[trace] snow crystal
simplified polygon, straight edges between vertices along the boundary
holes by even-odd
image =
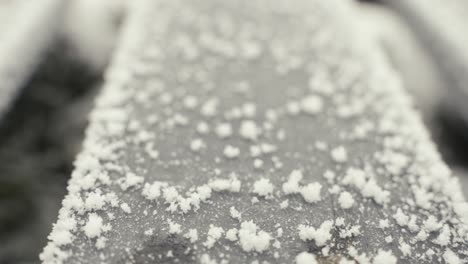
[[[238,232],[239,242],[241,246],[244,251],[249,252],[255,251],[260,253],[268,249],[270,245],[271,235],[266,232],[261,230],[259,232],[257,225],[251,221],[246,221],[241,223],[241,227]]]
[[[446,263],[449,264],[462,264],[463,262],[452,250],[448,249],[446,249],[443,255],[443,257]]]
[[[393,255],[391,251],[387,251],[380,249],[379,250],[374,258],[372,263],[375,264],[396,264],[397,262],[397,258]]]
[[[104,226],[103,223],[103,219],[95,213],[91,213],[88,217],[88,221],[86,223],[83,228],[83,230],[87,237],[92,238],[94,238],[100,236],[103,231]]]
[[[225,191],[234,192],[239,192],[241,187],[241,182],[235,178],[232,178],[228,179],[217,179],[211,180],[208,184],[208,186],[217,192]]]
[[[230,214],[232,218],[240,220],[241,218],[241,214],[236,208],[232,206],[231,208],[230,206]]]
[[[329,220],[325,220],[321,225],[320,228],[316,229],[314,227],[303,225],[299,225],[298,230],[299,228],[299,235],[301,239],[301,240],[305,241],[310,240],[314,240],[317,246],[325,246],[328,240],[332,239],[332,234],[329,232],[332,230],[333,226],[333,222]]]
[[[308,114],[316,114],[322,111],[323,106],[323,102],[321,98],[317,96],[313,95],[309,95],[302,99],[300,103],[300,108],[301,106],[302,111]]]
[[[290,174],[287,182],[285,182],[282,186],[283,192],[287,194],[289,194],[298,193],[300,190],[299,186],[299,182],[302,180],[303,176],[302,172],[299,170],[293,170]]]
[[[246,120],[248,121],[243,121],[241,124],[239,132],[241,136],[245,139],[255,141],[259,135],[260,134],[260,130],[254,122],[250,120]]]
[[[273,193],[274,187],[274,186],[270,181],[270,180],[265,178],[261,178],[261,179],[256,181],[253,186],[254,187],[253,192],[260,196],[265,196],[263,197],[269,196]]]
[[[182,232],[181,227],[181,225],[177,223],[171,222],[173,221],[170,221],[168,222],[169,226],[169,231],[168,229],[169,234],[180,234]]]
[[[331,150],[331,155],[334,161],[339,163],[346,162],[347,160],[347,154],[346,150],[342,145]]]
[[[305,186],[300,188],[300,193],[306,202],[310,203],[314,203],[321,200],[321,195],[320,193],[322,186],[320,183],[314,182],[315,183],[311,183]]]
[[[189,231],[183,236],[190,240],[191,243],[195,243],[198,239],[198,233],[197,229],[189,229]]]
[[[190,149],[195,152],[199,152],[204,146],[204,144],[203,140],[199,139],[195,139],[191,141],[190,145]]]
[[[225,238],[232,242],[237,241],[238,237],[237,239],[238,230],[236,228],[232,228],[227,231],[225,236],[227,237]]]
[[[340,203],[341,208],[346,209],[348,209],[352,207],[354,203],[354,200],[351,194],[350,193],[345,191],[341,193],[338,199],[339,205]]]
[[[239,156],[240,152],[239,148],[234,147],[230,145],[227,145],[224,149],[224,156],[230,159],[233,159]]]
[[[232,128],[230,124],[228,123],[221,123],[216,126],[215,131],[218,137],[222,138],[223,139],[230,137],[232,134]]]
[[[224,232],[224,231],[221,227],[213,226],[215,225],[210,225],[210,229],[208,230],[207,239],[204,243],[204,245],[208,248],[212,248],[217,241],[221,238]]]
[[[316,260],[315,255],[312,254],[307,252],[302,252],[296,256],[295,260],[296,264],[314,264],[318,263]]]
[[[131,213],[131,209],[127,203],[123,203],[121,204],[121,208],[125,213],[129,214]]]

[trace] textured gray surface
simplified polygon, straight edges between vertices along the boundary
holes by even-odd
[[[322,263],[333,263],[343,259],[353,259],[361,263],[398,260],[398,263],[435,263],[466,258],[466,205],[457,183],[439,157],[410,101],[379,48],[359,30],[352,10],[342,1],[193,1],[138,1],[129,21],[91,120],[83,152],[79,155],[59,217],[41,257],[44,263],[209,263],[208,259],[221,263],[265,263],[291,263],[300,252],[309,251]],[[251,220],[271,238],[265,250],[249,251],[246,242],[258,245],[265,241],[254,234],[253,238],[228,241],[224,235],[209,245],[210,229],[215,226],[227,231]],[[301,170],[304,176],[300,184],[321,183],[321,190],[287,195],[282,188],[292,170]],[[298,230],[300,224],[319,228],[327,220],[334,224],[330,230],[321,232],[326,243],[319,243],[319,238],[303,241]],[[210,183],[215,179],[229,179],[233,172],[242,184],[239,192],[220,191]],[[201,186],[210,187],[211,196],[184,212],[182,203]],[[144,197],[144,185],[164,181],[161,195],[151,200]],[[261,178],[269,178],[275,189],[265,199],[254,185]],[[257,137],[249,140],[239,129],[246,120],[253,121],[259,128]],[[356,201],[350,209],[344,209],[338,197],[347,190]],[[217,135],[215,128],[223,122],[232,126],[232,135],[226,138]],[[366,175],[359,180],[346,180],[349,170],[356,169]],[[272,152],[266,149],[255,158],[255,146],[274,145]],[[191,229],[197,229],[199,240],[191,241],[184,236]],[[240,154],[227,157],[225,150],[228,145],[238,149]],[[240,219],[231,217],[230,207],[234,207],[243,214]],[[212,130],[206,133],[196,127],[202,121]],[[437,218],[434,230],[425,222],[431,216]],[[319,194],[316,202],[308,202],[303,198]],[[389,227],[379,228],[380,220],[388,220]],[[171,229],[171,223],[180,225],[180,231]],[[255,159],[263,160],[263,166],[255,166]],[[343,147],[346,155],[340,158],[339,147]],[[175,189],[178,195],[173,199],[168,196]],[[359,232],[345,232],[354,226]],[[287,200],[289,205],[283,208],[279,205]]]

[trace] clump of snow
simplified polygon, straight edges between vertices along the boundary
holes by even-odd
[[[316,256],[312,254],[307,252],[302,252],[298,254],[295,259],[296,264],[316,264],[317,262],[315,257]]]
[[[313,115],[318,113],[322,111],[323,107],[323,102],[321,98],[315,95],[310,95],[303,98],[300,102],[300,106],[303,112]]]
[[[463,262],[452,250],[448,249],[446,249],[443,255],[443,258],[447,264],[462,264]]]
[[[261,253],[268,249],[270,245],[270,240],[272,239],[271,235],[264,231],[260,230],[256,224],[252,221],[246,221],[241,223],[241,227],[238,232],[239,240],[240,245],[244,251],[249,252],[255,251]]]
[[[239,132],[242,138],[243,137],[245,139],[255,141],[259,135],[260,134],[260,130],[257,126],[254,121],[248,120],[247,121],[243,121],[241,124]]]
[[[304,186],[300,186],[300,182],[304,176],[300,170],[293,170],[290,174],[288,180],[282,186],[283,191],[287,194],[295,194],[299,192],[306,202],[313,203],[321,200],[321,195],[320,193],[322,186],[319,182],[312,183],[308,183],[310,184]]]
[[[375,264],[396,264],[397,262],[397,258],[393,255],[391,251],[387,251],[380,249],[379,250],[374,258],[372,263]]]
[[[198,233],[197,229],[189,229],[189,231],[183,236],[190,240],[191,243],[195,243],[198,239]]]
[[[274,185],[271,183],[269,179],[265,178],[261,178],[254,183],[253,188],[253,192],[260,196],[266,197],[271,195],[272,194],[274,189]]]
[[[333,227],[333,221],[329,220],[325,220],[321,225],[320,228],[316,229],[314,227],[303,225],[299,225],[298,229],[299,231],[299,237],[304,241],[310,240],[314,240],[316,244],[316,245],[321,247],[326,246],[327,242],[332,238],[332,234],[330,233]]]
[[[169,227],[169,231],[168,229],[169,234],[180,234],[182,232],[181,227],[181,225],[177,223],[170,221],[168,221]]]
[[[300,193],[306,202],[313,203],[317,202],[321,200],[321,195],[320,193],[322,186],[320,183],[316,182],[314,182],[300,188]]]
[[[287,182],[283,183],[283,184],[282,188],[284,193],[288,194],[292,194],[300,192],[299,183],[302,180],[303,176],[302,171],[298,170],[293,170],[290,174]]]
[[[229,159],[233,159],[238,157],[240,153],[240,149],[236,147],[229,145],[227,145],[224,149],[224,156]]]
[[[190,149],[195,152],[198,152],[205,146],[203,140],[201,139],[195,139],[191,141],[190,145]]]
[[[233,242],[238,240],[237,234],[238,236],[238,230],[236,228],[232,228],[230,229],[226,232],[226,239],[228,239],[228,240]]]
[[[227,123],[221,123],[216,126],[215,131],[218,136],[219,137],[223,139],[230,137],[232,134],[232,129],[231,124]]]
[[[86,223],[83,228],[83,230],[87,237],[92,238],[99,237],[104,230],[104,228],[103,219],[98,215],[96,213],[93,213],[89,214],[88,219]]]
[[[241,188],[241,183],[237,178],[233,177],[229,179],[215,179],[209,182],[208,185],[210,187],[215,191],[218,192],[224,191],[233,192],[239,192]]]
[[[334,161],[340,163],[346,162],[347,160],[347,152],[346,150],[342,145],[331,150],[331,155]]]
[[[204,245],[208,248],[212,248],[217,241],[221,238],[224,233],[224,230],[220,227],[215,226],[211,224],[207,235],[207,239],[204,243]]]
[[[348,209],[352,207],[354,203],[354,200],[351,194],[351,193],[344,191],[339,196],[338,201],[342,209]]]

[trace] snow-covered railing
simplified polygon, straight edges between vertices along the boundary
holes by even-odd
[[[379,47],[360,29],[350,2],[310,0],[169,1],[135,0],[102,91],[92,115],[83,150],[79,156],[58,219],[49,237],[49,242],[40,257],[44,263],[303,263],[355,263],[459,263],[466,258],[468,208],[456,179],[441,160],[409,98]]]
[[[43,53],[48,47],[57,31],[56,29],[59,25],[60,11],[63,4],[63,0],[45,0],[31,1],[19,0],[17,1],[4,1],[0,2],[0,77],[0,118],[7,109],[9,104],[32,73],[39,62]]]

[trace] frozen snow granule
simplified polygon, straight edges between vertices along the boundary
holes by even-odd
[[[396,213],[393,216],[396,221],[398,225],[403,227],[408,225],[409,217],[403,213],[401,209],[399,208],[398,208]]]
[[[198,99],[194,96],[187,96],[183,99],[183,103],[184,105],[187,109],[194,109],[198,104]]]
[[[352,196],[349,192],[344,191],[344,192],[341,193],[338,199],[339,205],[340,203],[341,208],[346,209],[348,209],[352,207],[354,203],[354,200]]]
[[[321,98],[317,96],[313,95],[309,95],[301,100],[300,105],[302,111],[308,114],[316,114],[322,111],[323,107],[323,102]]]
[[[374,258],[372,263],[375,264],[396,264],[397,262],[397,258],[393,255],[391,251],[387,251],[380,249],[377,254]]]
[[[217,241],[221,238],[224,232],[224,231],[221,227],[213,226],[215,225],[210,225],[210,228],[207,235],[207,239],[204,243],[204,245],[208,248],[212,248]]]
[[[321,195],[320,193],[322,186],[320,183],[316,182],[312,183],[311,183],[303,187],[300,187],[300,193],[306,202],[311,203],[313,203],[321,200]]]
[[[307,252],[303,252],[299,254],[298,254],[295,259],[296,264],[316,264],[317,262],[315,257],[316,256],[312,254]]]
[[[226,239],[228,239],[228,240],[233,242],[238,240],[237,236],[238,232],[239,231],[235,228],[233,228],[229,229],[226,233]]]
[[[71,243],[73,239],[73,236],[71,232],[66,230],[53,230],[51,234],[49,235],[49,239],[59,246],[66,245]]]
[[[303,225],[299,225],[298,229],[299,231],[299,236],[301,240],[305,241],[310,240],[314,240],[317,246],[321,247],[326,245],[327,241],[331,239],[333,235],[329,232],[332,230],[333,226],[333,222],[330,220],[326,220],[321,224],[320,228],[316,229],[314,227]]]
[[[103,219],[95,213],[91,213],[88,217],[88,221],[86,223],[83,228],[84,232],[88,238],[94,238],[100,236],[103,231]]]
[[[226,158],[233,159],[239,156],[240,152],[239,148],[234,147],[230,145],[227,145],[224,149],[224,155]]]
[[[136,174],[129,172],[131,173],[127,173],[125,177],[120,179],[120,186],[123,191],[127,190],[127,189],[138,185],[144,182],[144,178],[140,176],[134,175]]]
[[[254,117],[256,113],[256,108],[255,104],[251,103],[245,103],[242,107],[242,111],[245,117],[250,118]]]
[[[446,249],[443,255],[443,257],[446,263],[449,264],[461,264],[463,263],[461,259],[451,250],[450,249]]]
[[[212,117],[216,115],[217,113],[217,108],[219,103],[218,99],[214,98],[211,98],[202,105],[201,110],[201,114],[204,116],[208,117]]]
[[[238,179],[234,178],[229,178],[231,179],[215,179],[209,182],[208,186],[215,191],[220,192],[220,191],[239,192],[241,187],[241,183]]]
[[[410,256],[412,250],[410,245],[402,241],[400,241],[399,246],[400,251],[402,252],[403,256]]]
[[[331,155],[334,161],[337,162],[342,163],[347,161],[347,154],[346,150],[342,145],[331,150]]]
[[[241,218],[241,213],[233,206],[231,207],[230,208],[230,214],[232,218],[240,220]]]
[[[258,231],[258,226],[252,222],[254,221],[247,221],[241,223],[241,227],[238,232],[239,242],[242,248],[246,252],[250,252],[255,251],[260,253],[268,249],[270,245],[270,240],[272,239],[270,235],[264,231]]]
[[[379,228],[383,230],[384,229],[389,227],[390,226],[389,223],[388,219],[381,219],[379,222]]]
[[[200,139],[195,139],[191,141],[190,145],[190,149],[195,152],[199,152],[204,146],[204,142]]]
[[[210,129],[207,123],[203,122],[199,122],[201,123],[198,123],[196,129],[198,133],[204,135],[208,133],[209,133]]]
[[[388,243],[392,243],[393,241],[393,237],[390,235],[385,237],[385,242]]]
[[[101,249],[105,248],[107,240],[107,238],[103,237],[99,237],[96,241],[95,245],[97,249]]]
[[[303,176],[302,171],[298,170],[293,170],[290,174],[287,182],[283,183],[282,188],[284,193],[288,194],[299,193],[300,189],[299,186],[299,182],[302,180]]]
[[[154,233],[154,229],[150,228],[150,229],[144,231],[144,235],[147,236],[152,236]]]
[[[288,200],[286,200],[280,203],[280,208],[283,209],[287,208],[289,205],[289,204]]]
[[[191,243],[195,243],[198,239],[198,233],[197,229],[189,229],[189,231],[183,236],[190,240]]]
[[[446,246],[450,244],[451,238],[450,228],[446,223],[442,228],[438,236],[434,241],[434,243],[435,243],[442,246]]]
[[[125,213],[129,214],[131,213],[131,209],[127,203],[122,203],[120,207],[121,207],[121,208]]]
[[[274,186],[270,181],[270,180],[265,178],[261,178],[261,179],[255,182],[253,192],[260,196],[264,196],[265,197],[271,195],[273,192]]]
[[[215,129],[217,136],[223,139],[230,137],[232,134],[232,128],[230,124],[228,123],[221,123],[223,124],[218,124]]]
[[[181,225],[173,222],[171,221],[169,221],[169,234],[180,234],[181,232]]]
[[[439,230],[442,226],[442,224],[438,222],[437,218],[435,216],[431,215],[423,222],[423,228],[428,232],[433,232]]]
[[[264,163],[263,160],[259,159],[255,159],[253,164],[256,169],[258,169],[262,168]]]
[[[85,206],[86,210],[102,210],[105,204],[105,196],[101,194],[99,189],[97,189],[96,192],[93,192],[89,193],[85,201]]]
[[[287,109],[288,114],[292,115],[296,115],[300,113],[301,108],[299,103],[294,101],[290,101],[292,102],[288,102],[286,106],[286,111]]]
[[[161,196],[161,190],[162,188],[167,186],[167,183],[159,182],[157,181],[151,184],[147,183],[146,182],[143,188],[142,195],[147,199],[151,200],[155,200]]]
[[[246,120],[248,121],[244,121],[241,123],[239,132],[242,138],[243,137],[245,139],[255,141],[259,135],[260,134],[260,130],[254,122],[250,120]]]

